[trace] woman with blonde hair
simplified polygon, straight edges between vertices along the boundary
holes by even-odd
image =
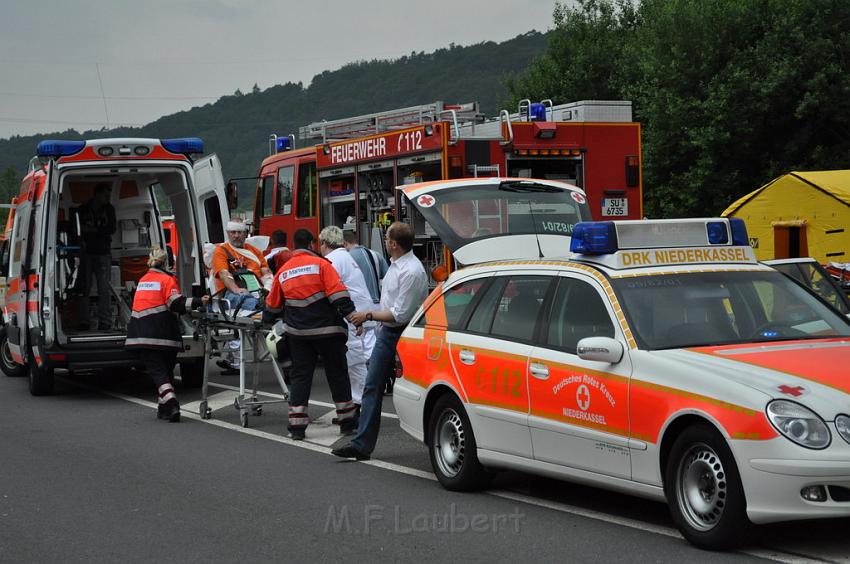
[[[179,405],[171,382],[177,354],[182,348],[182,337],[177,315],[186,313],[189,309],[200,309],[208,303],[210,297],[188,298],[180,293],[175,276],[166,270],[167,254],[162,248],[155,246],[151,249],[148,261],[149,270],[139,281],[135,294],[125,347],[138,352],[139,357],[157,388],[158,396],[158,418],[178,423],[180,419]]]

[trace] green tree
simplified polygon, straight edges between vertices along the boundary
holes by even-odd
[[[850,144],[850,36],[845,29],[850,17],[850,2],[836,0],[645,0],[635,3],[619,0],[581,0],[573,7],[557,5],[554,16],[556,26],[545,54],[535,60],[526,73],[507,84],[513,100],[552,98],[556,103],[598,98],[633,100],[635,119],[643,125],[645,209],[653,217],[716,215],[735,199],[787,171],[846,168]]]

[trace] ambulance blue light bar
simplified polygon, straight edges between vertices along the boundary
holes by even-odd
[[[60,157],[73,155],[83,150],[86,144],[85,141],[46,140],[45,140],[38,143],[37,148],[37,155],[40,157]]]
[[[167,150],[173,153],[180,154],[200,154],[204,152],[204,142],[200,138],[194,137],[186,138],[165,139],[161,140],[161,145]]]
[[[617,234],[614,222],[609,221],[607,222],[580,222],[575,225],[571,237],[571,245],[570,250],[575,253],[588,255],[611,254],[618,250],[618,241]]]
[[[611,222],[579,222],[574,228],[571,238],[571,251],[578,254],[593,255],[611,254],[624,249],[673,248],[721,246],[732,246],[749,246],[749,240],[744,221],[737,218],[721,219],[646,220]]]

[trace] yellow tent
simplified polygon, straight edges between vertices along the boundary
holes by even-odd
[[[762,260],[811,256],[823,264],[830,262],[850,262],[850,169],[833,171],[792,172],[779,177],[736,201],[725,210],[721,215],[740,218],[744,220],[757,257]]]

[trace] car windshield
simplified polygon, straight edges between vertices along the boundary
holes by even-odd
[[[727,271],[654,275],[620,278],[612,281],[639,347],[650,350],[741,343],[823,338],[850,336],[850,322],[790,279],[775,271]]]

